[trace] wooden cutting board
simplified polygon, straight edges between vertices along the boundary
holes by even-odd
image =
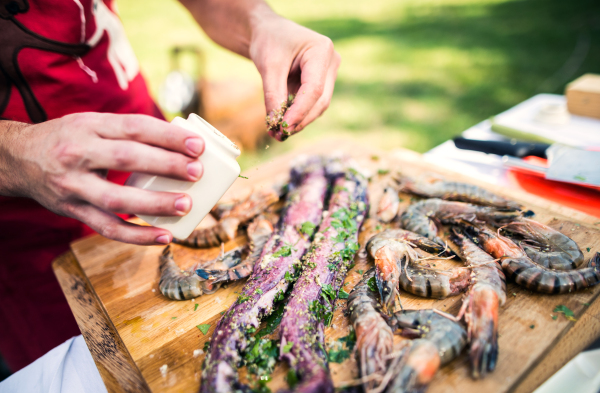
[[[54,269],[105,383],[111,391],[197,392],[199,387],[203,353],[195,356],[212,334],[221,313],[235,301],[244,282],[233,283],[211,295],[206,295],[190,301],[174,301],[164,298],[158,290],[158,256],[163,248],[158,246],[143,247],[116,242],[96,235],[74,242],[71,246],[72,251],[55,260]],[[499,321],[499,356],[497,370],[482,380],[474,381],[469,376],[468,359],[465,353],[440,371],[429,388],[428,392],[531,392],[553,373],[600,335],[600,302],[596,301],[600,286],[571,294],[555,296],[537,294],[509,283],[507,304],[501,309]],[[342,150],[350,154],[363,166],[376,173],[380,170],[399,170],[412,175],[427,172],[439,173],[450,179],[478,183],[470,179],[425,162],[419,154],[405,150],[382,154],[344,140],[326,140],[315,146],[307,146],[245,172],[249,180],[239,179],[224,198],[245,194],[253,187],[264,187],[287,177],[290,159],[302,153],[328,153],[334,150]],[[521,192],[480,184],[486,188],[520,202],[536,213],[535,219],[567,234],[579,244],[587,259],[600,248],[600,232],[598,219]],[[431,300],[403,294],[403,305],[407,308],[436,308],[453,313],[457,312],[461,302],[461,296],[440,300]],[[220,248],[196,250],[174,245],[175,258],[182,268],[216,257]],[[326,344],[348,334],[348,320],[343,314],[347,301],[339,299],[332,326],[326,329]],[[336,387],[358,377],[355,360],[351,358],[340,364],[330,364]],[[345,287],[348,293],[372,263],[357,255],[356,265],[348,274]],[[275,391],[285,385],[286,365],[280,365],[276,370],[269,386]],[[576,322],[552,311],[558,305],[564,305],[574,311]],[[377,200],[378,181],[385,181],[385,175],[377,175],[369,188],[372,199]],[[244,243],[247,239],[242,235],[225,246],[226,250]],[[211,324],[206,336],[197,328],[198,324]],[[411,196],[403,195],[402,209],[410,203]]]

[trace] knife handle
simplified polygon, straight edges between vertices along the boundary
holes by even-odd
[[[455,137],[454,140],[455,146],[460,149],[471,150],[487,153],[496,154],[501,156],[506,155],[522,158],[528,156],[535,156],[543,158],[547,158],[546,151],[550,146],[549,144],[540,143],[520,142],[489,141],[481,140],[468,139],[461,137]]]

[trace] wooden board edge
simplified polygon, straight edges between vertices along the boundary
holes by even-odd
[[[590,306],[577,316],[578,320],[566,326],[563,332],[541,357],[539,362],[532,365],[528,371],[524,373],[522,378],[518,379],[508,391],[512,393],[527,393],[532,392],[545,382],[571,360],[596,340],[600,335],[600,320],[597,315],[600,315],[600,302],[597,295],[590,303]]]
[[[73,253],[69,251],[54,259],[52,267],[76,320],[78,325],[106,387],[109,392],[152,392],[125,346],[88,280]]]

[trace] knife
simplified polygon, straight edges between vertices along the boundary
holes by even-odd
[[[546,151],[551,145],[550,144],[542,143],[520,142],[513,140],[509,142],[499,141],[493,141],[469,139],[461,137],[455,137],[453,140],[456,147],[460,149],[477,151],[491,154],[506,155],[522,158],[528,156],[535,156],[543,158],[547,158]]]
[[[541,143],[492,141],[475,140],[458,137],[453,140],[457,148],[477,151],[494,154],[503,155],[503,164],[510,168],[521,169],[536,172],[543,175],[547,179],[582,185],[596,188],[600,186],[600,151],[585,150],[580,148],[557,144],[552,145]],[[519,159],[527,156],[547,157],[548,167],[538,165]]]

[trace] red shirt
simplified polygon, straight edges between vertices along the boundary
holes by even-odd
[[[139,71],[139,66],[110,0],[54,0],[50,1],[0,0],[0,118],[32,123],[58,118],[68,114],[87,111],[98,112],[145,114],[163,118],[149,94],[145,82]],[[31,199],[0,197],[0,322],[0,351],[14,372],[78,332],[72,316],[51,269],[51,261],[61,253],[67,251],[69,242],[93,231],[78,221],[53,214]],[[109,174],[109,179],[122,183],[128,174],[115,172]]]

